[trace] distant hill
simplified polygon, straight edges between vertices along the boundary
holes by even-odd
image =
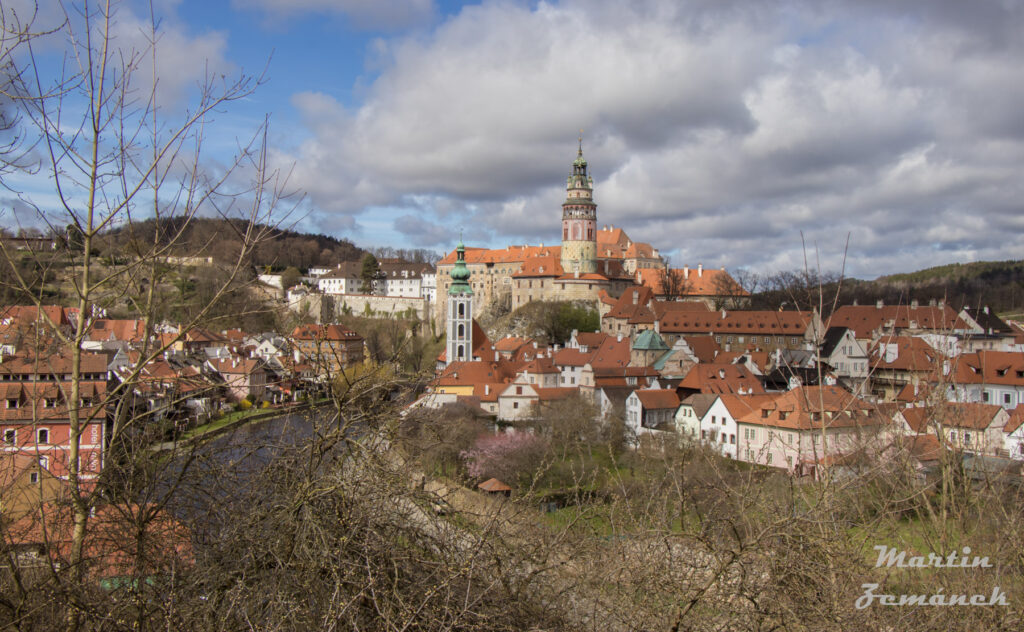
[[[133,253],[133,243],[138,243],[143,248],[153,243],[156,237],[165,246],[180,231],[180,236],[169,255],[211,256],[220,261],[231,261],[237,256],[247,226],[244,221],[206,218],[195,218],[187,222],[179,218],[157,221],[153,219],[134,224],[130,230],[122,227],[105,234],[103,247],[129,254]],[[291,266],[304,270],[314,266],[332,266],[342,261],[360,260],[366,252],[349,241],[319,234],[314,235],[260,225],[267,233],[267,238],[251,253],[250,264],[257,266],[269,266],[275,269],[282,269]]]
[[[974,307],[988,306],[1002,315],[1019,314],[1024,310],[1024,261],[1002,261],[953,264],[929,268],[913,272],[888,275],[869,281],[847,278],[840,282],[830,278],[821,285],[826,311],[838,291],[838,304],[869,304],[881,301],[887,304],[906,304],[915,300],[921,303],[943,300],[958,309],[966,305]],[[763,287],[752,296],[752,306],[759,308],[774,309],[783,306],[791,309],[795,304],[817,303],[809,297],[817,296],[817,284],[812,281],[808,291],[808,283],[800,274],[789,273],[763,280]]]

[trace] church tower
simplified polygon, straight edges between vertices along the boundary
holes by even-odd
[[[581,136],[577,158],[573,161],[572,173],[567,180],[567,197],[563,205],[561,259],[561,264],[565,273],[593,273],[597,271],[597,238],[596,205],[593,200],[593,180],[587,173],[587,162],[583,156]]]
[[[468,282],[471,275],[465,263],[465,248],[460,239],[457,249],[457,260],[450,274],[451,280],[447,299],[446,342],[446,365],[458,361],[472,361],[473,340],[472,342],[473,292]]]

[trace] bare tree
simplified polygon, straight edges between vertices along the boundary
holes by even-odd
[[[58,195],[57,209],[36,199],[30,191],[19,194],[23,205],[35,213],[35,220],[51,228],[67,226],[77,237],[80,248],[33,254],[37,269],[59,264],[75,272],[66,279],[76,316],[69,325],[54,321],[43,308],[49,298],[19,266],[11,265],[3,283],[19,303],[35,306],[49,332],[70,355],[70,379],[58,385],[68,410],[67,471],[69,526],[67,568],[53,569],[64,588],[65,624],[75,630],[88,615],[81,588],[86,585],[90,517],[104,494],[117,497],[117,482],[110,474],[95,485],[80,458],[86,429],[110,411],[107,445],[117,445],[140,424],[127,398],[144,367],[174,342],[155,337],[160,301],[158,281],[188,224],[202,212],[236,221],[225,224],[235,231],[233,253],[216,253],[222,275],[206,301],[179,330],[179,336],[201,320],[217,302],[242,289],[250,253],[267,235],[285,196],[285,178],[267,167],[265,124],[217,172],[205,168],[206,144],[214,114],[250,95],[260,85],[261,77],[243,74],[230,78],[208,70],[200,79],[194,100],[188,108],[175,114],[161,100],[157,72],[161,48],[157,18],[151,14],[143,46],[130,49],[116,37],[122,6],[87,1],[64,9],[62,26],[54,33],[34,34],[29,26],[11,22],[12,11],[5,9],[4,62],[8,71],[2,96],[17,107],[23,132],[37,151],[39,178]],[[105,392],[95,406],[78,404],[91,396],[83,391],[87,337],[95,317],[120,300],[127,300],[133,312],[145,321],[145,332],[134,367],[122,382]],[[153,218],[160,228],[149,242],[133,238],[123,265],[102,266],[94,253],[105,232],[115,229],[131,234],[139,221]],[[64,44],[64,75],[48,77],[39,48]],[[140,529],[157,514],[141,512]],[[3,256],[12,262],[17,255],[4,245]],[[146,459],[145,452],[136,452],[131,459]],[[208,255],[201,249],[192,256]]]

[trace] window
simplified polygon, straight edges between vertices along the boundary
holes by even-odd
[[[37,472],[31,472],[30,475],[30,483],[33,484],[37,484],[39,481],[39,473]]]
[[[19,406],[19,400],[16,398],[8,398],[6,401],[6,407],[9,409],[17,409]]]
[[[769,336],[765,336],[764,338],[764,342],[765,344],[769,344],[771,341],[771,337]]]
[[[518,409],[519,405],[519,402],[513,402],[513,407],[514,409]]]
[[[717,343],[721,343],[721,336],[719,335],[714,336],[716,344]]]
[[[1007,393],[1004,393],[1004,397],[1003,398],[1004,404],[1010,404],[1011,402],[1011,394]]]
[[[982,396],[983,403],[984,402],[989,402],[990,400],[990,393],[987,391],[983,391]]]
[[[965,431],[963,437],[964,435],[964,444],[968,446],[971,442],[971,435],[970,433]]]
[[[730,443],[734,445],[736,444],[736,435],[734,434],[730,434]]]
[[[42,428],[37,430],[37,444],[49,444],[49,432],[47,428]]]
[[[6,444],[14,444],[16,440],[16,429],[5,429],[3,435],[3,442]]]
[[[517,386],[516,389],[516,394],[518,395],[522,395],[523,391],[522,386]]]

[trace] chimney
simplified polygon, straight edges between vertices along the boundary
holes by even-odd
[[[689,273],[689,269],[688,265],[684,265],[683,271],[684,277],[684,279],[688,279]]]
[[[929,306],[931,307],[935,307],[936,305],[936,301],[934,298],[929,300]]]
[[[575,270],[574,274],[574,278],[578,279],[580,277],[580,273],[579,270]]]
[[[884,304],[882,300],[878,300],[876,303],[876,308],[879,309],[880,309],[884,307]]]
[[[617,336],[617,342],[621,342],[623,337],[621,333],[620,332]]]
[[[910,307],[914,309],[918,308],[919,307],[919,303],[918,300],[915,299],[911,301]]]
[[[727,315],[727,311],[724,309],[722,309],[721,314],[721,318],[724,319],[725,319]]]
[[[638,296],[639,292],[635,290],[634,290],[632,294],[632,301],[635,306],[638,302]]]
[[[698,277],[701,278],[702,276],[703,268],[701,263],[699,263],[698,266]]]
[[[489,384],[485,384],[485,395],[489,395],[490,393],[490,386]]]
[[[989,315],[989,307],[986,305],[983,309],[983,313],[987,315],[988,313]]]

